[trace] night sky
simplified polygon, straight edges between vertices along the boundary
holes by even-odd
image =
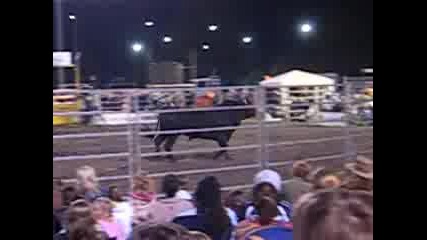
[[[230,81],[238,81],[254,71],[265,73],[277,73],[297,68],[318,72],[336,72],[344,75],[356,72],[362,67],[373,65],[373,4],[371,0],[341,1],[314,0],[310,1],[272,0],[265,1],[257,0],[141,0],[64,0],[64,36],[66,49],[71,49],[73,45],[73,28],[68,18],[68,13],[76,14],[78,21],[78,45],[83,54],[82,63],[84,75],[95,74],[105,82],[117,76],[131,76],[134,59],[129,47],[133,41],[142,41],[154,50],[153,60],[173,60],[188,63],[188,53],[190,48],[198,48],[199,75],[209,75],[214,67],[221,77]],[[298,33],[298,24],[304,21],[309,21],[315,25],[315,32],[309,37],[304,37]],[[252,35],[254,41],[249,47],[241,44],[240,39],[246,34]],[[173,38],[173,43],[166,47],[160,40],[165,33]],[[219,24],[219,32],[207,32],[207,26],[211,23]],[[200,51],[202,42],[209,42],[212,48],[207,52]],[[155,22],[155,27],[147,29],[143,24],[147,18]]]

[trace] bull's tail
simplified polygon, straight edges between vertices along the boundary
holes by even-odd
[[[145,135],[145,138],[147,138],[151,140],[152,141],[156,140],[154,139],[160,134],[151,134],[149,135]],[[160,127],[160,124],[159,119],[156,124],[156,127],[154,131],[159,131]],[[152,131],[153,130],[149,128],[148,131]]]
[[[157,133],[160,129],[160,119],[158,119],[157,122],[155,130]],[[155,140],[158,136],[160,134],[156,133],[155,135],[151,135],[151,137],[149,137],[153,140],[151,141],[155,141]]]

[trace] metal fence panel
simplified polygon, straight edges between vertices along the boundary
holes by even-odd
[[[83,139],[113,137],[126,137],[127,152],[105,153],[80,155],[54,156],[54,162],[61,162],[74,160],[97,159],[127,157],[127,178],[122,176],[108,176],[101,178],[107,181],[114,180],[129,180],[129,187],[133,184],[131,176],[140,173],[145,165],[143,158],[158,156],[164,156],[168,154],[182,154],[205,153],[222,150],[240,150],[257,149],[260,153],[253,159],[259,163],[250,166],[257,166],[262,169],[278,166],[277,163],[270,163],[269,149],[276,147],[285,147],[339,140],[345,140],[345,146],[343,150],[345,158],[349,160],[353,158],[356,153],[353,138],[361,135],[350,133],[350,126],[348,117],[352,102],[350,88],[349,86],[341,98],[344,105],[343,111],[346,123],[341,136],[302,140],[275,142],[269,142],[270,136],[270,128],[274,126],[290,127],[295,126],[306,126],[322,120],[313,119],[305,123],[295,123],[287,118],[278,123],[268,122],[265,117],[271,107],[283,108],[288,114],[306,112],[308,110],[292,110],[291,106],[297,107],[304,104],[296,102],[291,103],[284,101],[274,104],[269,104],[268,97],[268,89],[264,87],[237,87],[218,87],[206,88],[206,90],[231,91],[242,89],[255,91],[255,101],[253,105],[244,106],[191,108],[187,107],[175,109],[160,109],[150,110],[141,106],[140,96],[160,91],[170,93],[183,90],[182,88],[176,89],[163,89],[157,90],[153,89],[133,90],[81,90],[87,94],[92,95],[96,101],[97,108],[88,110],[84,112],[53,112],[57,116],[66,116],[70,115],[83,116],[99,116],[103,114],[116,113],[134,114],[138,117],[145,113],[156,114],[179,112],[235,110],[256,108],[255,124],[245,124],[237,126],[160,131],[159,129],[144,131],[143,121],[137,121],[133,118],[128,120],[124,125],[124,129],[120,131],[108,132],[92,132],[57,134],[53,136],[54,141],[61,141],[75,139]],[[253,143],[240,146],[232,146],[220,148],[198,148],[187,150],[180,150],[168,152],[141,152],[143,145],[140,137],[155,134],[182,134],[194,132],[233,130],[231,129],[255,129],[258,135],[258,140],[253,140]],[[325,95],[319,92],[318,86],[310,86],[310,88],[293,90],[293,94],[305,94],[311,97],[299,98],[311,101],[312,106],[316,106],[320,109],[325,99]],[[109,109],[105,102],[111,101],[115,97],[115,105],[120,106],[116,109]],[[207,174],[212,171],[204,169]],[[344,83],[350,86],[346,81],[344,77]],[[71,95],[78,93],[70,91]],[[192,87],[189,91],[196,91]],[[203,173],[203,170],[197,172]]]

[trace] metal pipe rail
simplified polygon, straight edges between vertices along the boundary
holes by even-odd
[[[144,111],[134,112],[137,113],[166,113],[187,112],[212,111],[234,110],[239,110],[254,109],[258,106],[254,105],[245,105],[243,106],[220,106],[216,107],[196,108],[186,108],[170,109],[160,110],[148,111]],[[53,112],[54,117],[55,116],[77,116],[92,115],[96,115],[102,113],[118,113],[114,111],[91,111],[89,112]],[[123,111],[123,113],[129,113],[129,111]]]
[[[140,136],[155,135],[159,134],[164,135],[181,134],[192,133],[196,133],[214,131],[224,131],[228,130],[247,129],[253,129],[258,128],[258,125],[254,124],[248,124],[240,126],[224,127],[204,128],[191,129],[175,130],[154,131],[144,132],[139,133]]]
[[[228,127],[222,127],[208,128],[194,129],[176,130],[154,131],[140,132],[139,135],[141,136],[161,134],[164,135],[179,134],[192,133],[212,131],[224,131],[228,130],[249,129],[255,129],[259,126],[255,124],[245,124],[247,125]],[[69,134],[54,135],[53,140],[69,139],[84,138],[93,138],[110,137],[127,136],[128,132],[123,131],[121,132],[93,133]],[[266,127],[279,127],[283,125],[280,123],[268,123],[267,121]],[[306,124],[293,123],[291,126],[306,126]],[[360,130],[372,129],[372,127],[364,127]]]
[[[111,153],[99,154],[81,155],[67,156],[53,157],[53,162],[65,161],[80,160],[97,159],[112,158],[129,157],[130,155],[130,153],[126,152],[122,152],[120,153]]]
[[[138,134],[141,136],[161,134],[164,135],[176,134],[195,133],[199,132],[218,131],[234,130],[241,129],[254,129],[259,126],[255,124],[244,124],[241,126],[224,127],[204,128],[191,129],[177,130],[151,131],[141,132]],[[54,140],[62,139],[79,138],[92,138],[122,136],[126,136],[129,132],[122,131],[120,132],[94,133],[70,134],[53,135]],[[278,127],[282,124],[273,123],[265,125],[268,127]]]
[[[202,169],[188,170],[168,172],[164,172],[154,173],[148,174],[147,177],[159,178],[165,176],[169,174],[173,174],[177,176],[184,176],[201,174],[210,173],[217,173],[233,171],[240,170],[254,169],[259,168],[259,164],[245,164],[237,166],[231,166],[215,168]],[[302,160],[310,162],[316,162],[323,161],[345,157],[347,154],[334,154],[336,155],[331,155],[315,157],[303,159]],[[120,176],[106,176],[98,177],[97,181],[128,180],[130,175],[122,175]],[[269,163],[270,167],[280,167],[293,164],[294,161],[285,161],[283,162],[279,161]],[[75,179],[63,179],[62,181],[65,183],[74,183],[78,181]],[[371,153],[373,150],[369,150],[365,151],[360,151],[357,153],[362,154]]]
[[[150,157],[165,156],[173,154],[176,155],[181,155],[199,153],[207,153],[224,150],[240,150],[259,149],[261,145],[257,144],[249,144],[251,145],[231,146],[227,147],[207,148],[200,148],[189,150],[185,150],[166,152],[160,152],[142,153],[140,157]],[[273,143],[266,144],[267,147],[288,146],[292,146],[296,145],[318,143],[332,141],[342,140],[346,140],[348,138],[345,136],[339,136],[337,137],[332,137],[312,139],[306,140],[288,141]],[[108,153],[110,154],[88,155],[80,155],[60,157],[54,157],[53,160],[54,162],[63,161],[77,160],[98,159],[106,158],[123,157],[128,157],[130,153]],[[360,134],[355,134],[350,137],[362,137],[366,135]]]
[[[73,134],[67,134],[55,135],[53,136],[53,140],[67,139],[86,138],[93,138],[110,137],[127,136],[128,134],[128,132],[123,132],[125,131],[121,132],[115,132],[97,133],[91,133]]]

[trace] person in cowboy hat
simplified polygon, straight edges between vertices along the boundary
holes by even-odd
[[[358,156],[355,162],[346,164],[345,167],[349,172],[350,174],[345,182],[344,187],[348,189],[354,190],[373,191],[373,164],[372,160],[362,156]]]

